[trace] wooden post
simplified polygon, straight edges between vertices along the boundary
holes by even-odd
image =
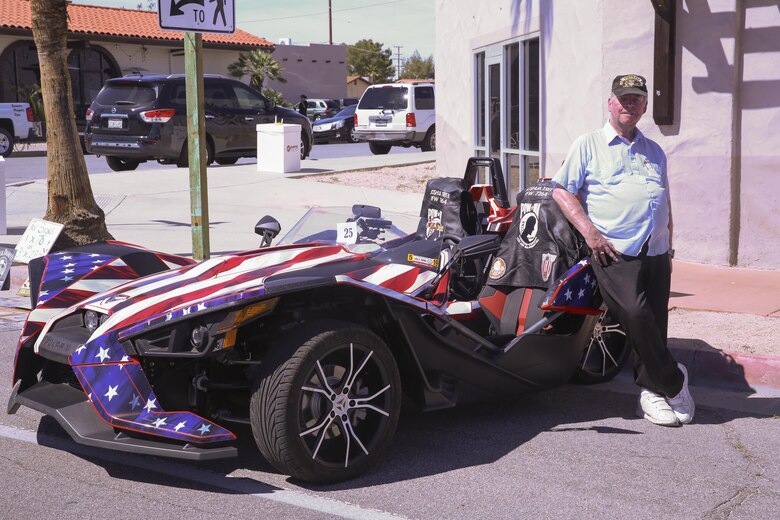
[[[207,259],[210,255],[206,160],[205,121],[203,110],[204,103],[203,92],[202,35],[200,33],[184,32],[186,88],[188,160],[189,164],[191,210],[191,224],[193,248],[193,258],[197,260]]]

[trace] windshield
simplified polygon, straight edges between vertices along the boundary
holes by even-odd
[[[332,117],[350,117],[354,116],[356,105],[352,105],[345,108],[340,111],[334,116]]]
[[[381,109],[404,110],[407,108],[408,92],[408,87],[377,87],[366,90],[359,103],[358,109]]]
[[[364,245],[387,247],[389,242],[407,237],[416,232],[420,217],[392,212],[382,212],[378,207],[359,205],[351,207],[315,207],[308,210],[304,215],[276,245],[317,242],[342,243],[349,249],[362,249]]]

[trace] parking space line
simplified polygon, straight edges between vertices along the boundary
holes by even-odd
[[[244,494],[260,500],[267,500],[348,519],[387,520],[397,520],[405,517],[378,510],[365,508],[337,500],[310,495],[297,491],[282,488],[247,478],[237,478],[219,474],[208,470],[155,458],[148,458],[138,455],[102,450],[77,444],[69,439],[40,434],[0,424],[0,437],[40,445],[38,441],[39,436],[46,439],[47,445],[41,447],[66,448],[71,453],[80,456],[96,457],[101,460],[123,465],[146,471],[229,491]]]

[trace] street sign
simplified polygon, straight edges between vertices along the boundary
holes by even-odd
[[[204,33],[235,33],[235,0],[158,0],[158,13],[159,25],[161,29]]]

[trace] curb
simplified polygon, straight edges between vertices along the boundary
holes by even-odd
[[[765,389],[780,390],[780,358],[768,356],[724,351],[719,350],[693,342],[693,345],[678,344],[669,346],[674,358],[679,362],[685,365],[689,372],[689,381],[691,385],[720,388],[742,392],[753,392]]]

